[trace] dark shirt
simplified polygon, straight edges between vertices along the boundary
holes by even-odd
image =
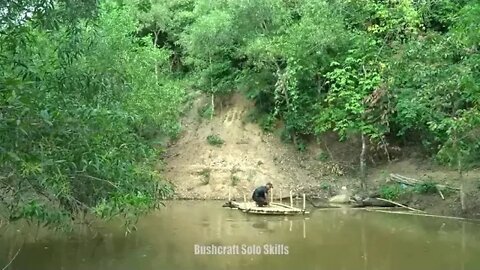
[[[257,198],[261,197],[259,198],[266,198],[268,193],[267,187],[265,186],[259,186],[261,187],[256,188],[253,193],[252,197],[255,198],[255,197]]]

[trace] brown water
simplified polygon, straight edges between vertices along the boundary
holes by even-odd
[[[139,231],[126,237],[119,226],[111,226],[102,229],[103,233],[98,236],[83,234],[75,236],[56,235],[42,236],[38,240],[26,242],[9,268],[13,270],[74,269],[94,270],[151,269],[159,270],[180,269],[265,269],[386,270],[420,269],[425,270],[469,269],[474,270],[480,269],[480,225],[449,220],[410,216],[366,212],[362,210],[337,210],[315,211],[308,217],[278,217],[246,215],[238,211],[219,207],[220,202],[171,202],[165,208],[143,219],[138,226]],[[12,234],[20,235],[25,232],[10,229],[0,237],[0,270],[15,254],[21,243],[12,240]],[[195,255],[195,245],[213,245],[217,247],[229,245],[238,245],[237,255]],[[258,246],[260,254],[242,255],[245,247]],[[265,254],[264,244],[272,245],[271,254]]]

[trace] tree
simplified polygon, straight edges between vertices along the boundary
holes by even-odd
[[[57,227],[67,225],[81,217],[94,215],[105,218],[123,216],[129,225],[133,225],[139,215],[157,207],[160,201],[171,192],[171,187],[162,180],[155,167],[160,149],[149,137],[145,136],[145,129],[156,130],[164,134],[172,135],[178,132],[178,117],[184,91],[172,79],[157,85],[153,64],[160,59],[166,62],[170,53],[150,47],[146,40],[132,37],[138,27],[130,6],[120,6],[111,0],[101,4],[98,16],[94,18],[80,18],[75,22],[66,23],[60,20],[57,27],[45,29],[45,24],[38,24],[35,16],[29,21],[21,25],[13,25],[8,30],[23,42],[9,43],[9,36],[0,35],[2,46],[0,61],[3,68],[0,80],[0,110],[1,120],[0,183],[2,216],[11,220],[25,219]]]

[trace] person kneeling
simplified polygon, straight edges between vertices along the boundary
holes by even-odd
[[[273,184],[269,182],[264,186],[257,187],[254,191],[252,197],[252,199],[256,202],[257,206],[261,207],[269,205],[268,204],[268,200],[267,198],[269,190],[273,188]]]

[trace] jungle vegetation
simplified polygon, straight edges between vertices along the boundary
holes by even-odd
[[[164,148],[158,138],[178,136],[181,109],[190,92],[200,90],[211,98],[210,114],[215,114],[215,98],[239,91],[254,101],[266,127],[279,120],[284,123],[283,137],[301,149],[305,147],[306,138],[317,137],[326,132],[335,132],[343,139],[353,135],[362,137],[362,145],[358,153],[361,172],[365,173],[365,152],[367,148],[385,152],[388,159],[388,145],[418,144],[430,156],[441,163],[457,168],[460,176],[480,160],[480,2],[472,0],[136,0],[27,0],[2,3],[0,8],[0,214],[8,220],[25,219],[52,226],[67,224],[83,215],[94,215],[105,218],[122,216],[132,225],[139,215],[157,207],[173,190],[155,167]]]

